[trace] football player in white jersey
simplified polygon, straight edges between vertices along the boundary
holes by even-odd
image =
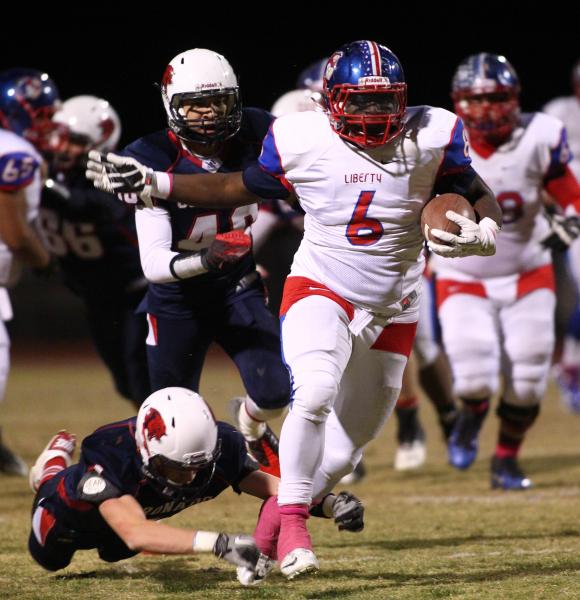
[[[35,229],[41,190],[43,161],[39,152],[47,147],[50,135],[54,128],[51,118],[59,99],[57,88],[47,74],[31,69],[11,69],[0,74],[0,402],[4,397],[10,362],[10,342],[4,322],[12,319],[12,310],[7,288],[15,284],[22,264],[39,269],[47,267],[50,262],[50,257]],[[0,437],[0,472],[25,476],[28,471],[24,462],[3,444]]]
[[[232,206],[253,203],[259,198],[283,197],[298,201],[305,212],[305,233],[286,283],[281,313],[283,355],[291,376],[293,401],[280,437],[281,481],[279,495],[281,530],[277,549],[281,571],[289,578],[319,568],[306,525],[310,500],[324,494],[359,462],[364,446],[378,434],[399,396],[402,376],[414,339],[419,306],[423,240],[418,216],[426,202],[436,194],[453,191],[468,197],[480,219],[477,224],[450,211],[446,214],[460,225],[460,233],[445,244],[430,244],[435,251],[451,256],[469,254],[491,255],[495,250],[495,237],[501,222],[501,211],[490,190],[471,167],[461,120],[446,110],[424,106],[408,107],[402,65],[388,47],[366,40],[346,44],[331,55],[325,70],[323,97],[327,111],[294,113],[275,120],[264,140],[260,160],[240,173],[190,177],[154,172],[136,161],[111,154],[92,153],[87,174],[100,189],[139,194],[142,201],[151,204],[154,196],[204,206]]]
[[[414,371],[417,370],[420,383],[437,411],[445,439],[447,439],[455,418],[456,410],[450,383],[451,376],[444,354],[435,340],[432,331],[432,316],[430,302],[423,302],[414,347],[417,369],[408,368],[404,373],[401,395],[395,406],[395,415],[397,419],[397,437],[398,445],[394,461],[394,468],[399,471],[416,469],[423,465],[426,459],[425,433],[419,419],[418,387]],[[323,77],[327,59],[314,62],[301,72],[297,81],[297,89],[283,94],[274,104],[271,111],[276,118],[294,112],[313,110],[323,110],[322,96],[323,86]],[[261,202],[258,218],[252,229],[253,245],[257,254],[271,232],[282,224],[288,224],[297,229],[303,230],[304,222],[302,211],[290,209],[283,199]],[[353,471],[341,479],[340,483],[346,485],[358,482],[366,476],[366,470],[362,458]],[[425,277],[423,289],[431,284]],[[427,287],[428,296],[432,295]]]
[[[452,85],[452,96],[456,111],[463,121],[468,133],[474,167],[493,190],[502,209],[504,227],[497,240],[497,251],[493,257],[484,260],[474,257],[451,260],[434,255],[431,265],[437,274],[437,299],[444,344],[452,366],[456,394],[462,399],[463,407],[449,441],[449,461],[457,469],[467,469],[476,458],[478,433],[486,415],[491,397],[500,391],[500,375],[504,378],[499,406],[500,431],[491,466],[491,487],[508,490],[529,488],[531,483],[518,466],[517,457],[526,432],[536,420],[545,390],[554,346],[554,279],[550,253],[543,243],[549,237],[550,227],[543,215],[542,189],[563,206],[573,201],[580,208],[580,188],[566,165],[570,158],[564,126],[559,120],[541,113],[520,113],[518,76],[504,56],[482,53],[467,57],[457,68]]]
[[[558,381],[560,388],[561,397],[567,407],[575,413],[580,413],[580,304],[577,304],[571,316],[563,342],[562,354],[558,368]],[[544,107],[543,111],[561,120],[564,124],[567,131],[569,144],[573,157],[569,164],[570,169],[578,180],[580,180],[580,60],[573,66],[571,81],[574,94],[572,96],[555,98]],[[568,252],[569,270],[580,294],[580,240],[571,244]]]

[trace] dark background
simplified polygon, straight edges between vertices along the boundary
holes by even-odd
[[[523,110],[537,110],[552,97],[570,94],[569,77],[572,65],[580,55],[580,20],[572,2],[526,3],[511,7],[506,3],[439,2],[430,4],[397,2],[338,4],[324,3],[264,8],[257,4],[232,7],[224,3],[170,3],[150,9],[143,3],[84,3],[80,8],[46,8],[29,5],[7,17],[3,7],[3,34],[0,38],[0,70],[16,66],[37,68],[48,72],[58,85],[63,99],[77,94],[93,94],[108,99],[120,114],[123,125],[122,144],[164,126],[165,116],[155,83],[159,81],[167,63],[175,55],[188,48],[205,47],[225,54],[239,76],[244,104],[269,108],[282,93],[294,88],[297,74],[312,61],[330,55],[340,44],[358,39],[373,39],[390,47],[403,63],[408,85],[409,104],[428,104],[450,108],[449,83],[456,66],[467,55],[482,51],[502,53],[512,62],[521,79]],[[23,335],[76,336],[85,329],[78,317],[80,306],[55,284],[40,283],[28,276],[13,295],[16,317],[13,328]],[[322,10],[322,17],[314,16],[313,9]]]

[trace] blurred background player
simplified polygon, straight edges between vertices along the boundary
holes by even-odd
[[[281,415],[289,401],[290,389],[288,373],[281,359],[279,325],[266,306],[264,287],[252,257],[250,236],[245,233],[257,217],[257,203],[238,208],[211,210],[160,201],[156,207],[136,211],[136,219],[142,267],[150,285],[142,307],[149,321],[147,349],[152,390],[177,384],[198,391],[203,363],[210,343],[217,342],[238,367],[247,395],[234,401],[233,410],[237,426],[245,437],[253,454],[263,467],[278,475],[278,440],[265,421]],[[167,67],[160,87],[169,127],[133,142],[123,152],[155,169],[175,173],[189,174],[239,171],[256,159],[272,118],[266,111],[254,108],[242,108],[236,76],[231,66],[223,56],[207,49],[192,49],[177,55]]]
[[[65,284],[84,304],[92,338],[99,354],[110,371],[118,393],[138,407],[150,392],[145,344],[147,325],[144,315],[134,313],[145,293],[147,282],[141,269],[133,209],[119,202],[116,197],[95,189],[84,177],[87,152],[92,149],[106,152],[116,149],[121,133],[121,124],[118,114],[106,100],[85,94],[66,100],[52,118],[59,125],[59,134],[53,144],[53,154],[50,163],[50,177],[43,188],[39,222],[51,254],[56,258]]]
[[[576,285],[576,304],[570,319],[564,336],[562,352],[557,370],[557,379],[560,389],[560,395],[565,405],[575,413],[580,413],[580,240],[571,244],[568,253],[568,264],[570,273]],[[566,128],[572,159],[568,166],[578,181],[580,178],[580,60],[578,60],[572,69],[571,80],[573,96],[555,98],[544,107],[543,111],[561,120]]]
[[[22,265],[41,270],[50,266],[50,256],[36,230],[41,187],[46,173],[41,153],[48,148],[49,140],[54,131],[54,125],[51,118],[59,103],[58,91],[52,79],[45,73],[31,69],[12,69],[0,73],[0,333],[0,400],[4,398],[10,362],[10,342],[4,322],[12,320],[12,308],[7,290],[17,282]],[[23,461],[10,450],[0,436],[0,472],[11,474],[26,475],[28,470]]]
[[[503,56],[483,52],[468,57],[458,66],[452,82],[452,96],[456,111],[467,129],[474,167],[492,188],[503,211],[503,229],[498,237],[496,254],[490,258],[469,257],[453,261],[434,255],[430,263],[437,275],[437,298],[444,343],[453,371],[455,391],[463,405],[448,444],[450,464],[459,469],[468,469],[476,458],[479,431],[487,413],[491,397],[499,391],[499,379],[503,374],[503,387],[497,413],[500,419],[499,437],[491,463],[491,486],[503,489],[526,489],[532,484],[521,470],[516,458],[527,431],[537,418],[546,387],[554,345],[554,281],[550,252],[542,243],[550,235],[550,228],[543,214],[542,188],[563,206],[573,201],[580,207],[579,186],[566,165],[570,158],[564,126],[557,119],[540,113],[521,113],[519,102],[520,84],[515,70]],[[452,234],[442,234],[442,240],[450,239]]]
[[[192,531],[161,524],[156,521],[176,514],[193,505],[211,500],[230,487],[238,494],[243,492],[265,500],[256,529],[257,542],[274,560],[280,520],[275,501],[279,479],[258,470],[258,464],[248,454],[243,436],[230,425],[215,420],[211,411],[201,396],[185,388],[172,387],[159,390],[145,400],[136,417],[102,426],[83,440],[79,463],[72,465],[72,458],[76,443],[75,436],[63,430],[52,438],[31,469],[30,484],[35,493],[29,549],[36,562],[49,571],[61,570],[70,563],[77,550],[95,548],[103,561],[114,562],[145,552],[168,554],[188,554],[194,552],[209,552],[238,566],[244,583],[254,583],[265,575],[271,564],[260,555],[253,538],[208,531]],[[337,496],[329,494],[311,510],[314,515],[334,519],[340,530],[359,531],[364,527],[364,510],[359,500],[351,494],[344,492]]]

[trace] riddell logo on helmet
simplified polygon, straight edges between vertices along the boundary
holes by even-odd
[[[213,89],[221,87],[219,83],[217,82],[213,82],[215,83],[202,83],[199,85],[199,89],[203,90],[204,89]]]
[[[151,408],[145,416],[143,424],[143,431],[146,435],[147,439],[150,441],[154,439],[159,440],[165,435],[167,435],[166,426],[162,416],[155,408]]]
[[[365,77],[361,77],[358,82],[359,86],[376,86],[378,85],[382,86],[386,86],[390,85],[390,81],[387,77],[377,76],[369,76]]]

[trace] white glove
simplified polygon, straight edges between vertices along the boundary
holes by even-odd
[[[91,180],[96,188],[106,192],[116,194],[119,199],[127,204],[139,205],[137,198],[141,200],[146,207],[153,208],[152,198],[156,191],[155,173],[152,169],[143,165],[133,158],[121,156],[112,153],[104,154],[94,150],[89,152],[89,158],[86,170],[86,178]]]
[[[495,254],[496,245],[495,241],[499,228],[496,222],[487,216],[477,223],[453,211],[446,211],[446,217],[460,226],[460,233],[456,235],[437,229],[432,229],[431,234],[449,245],[429,241],[428,246],[431,251],[445,257],[460,257],[473,255],[488,256]]]

